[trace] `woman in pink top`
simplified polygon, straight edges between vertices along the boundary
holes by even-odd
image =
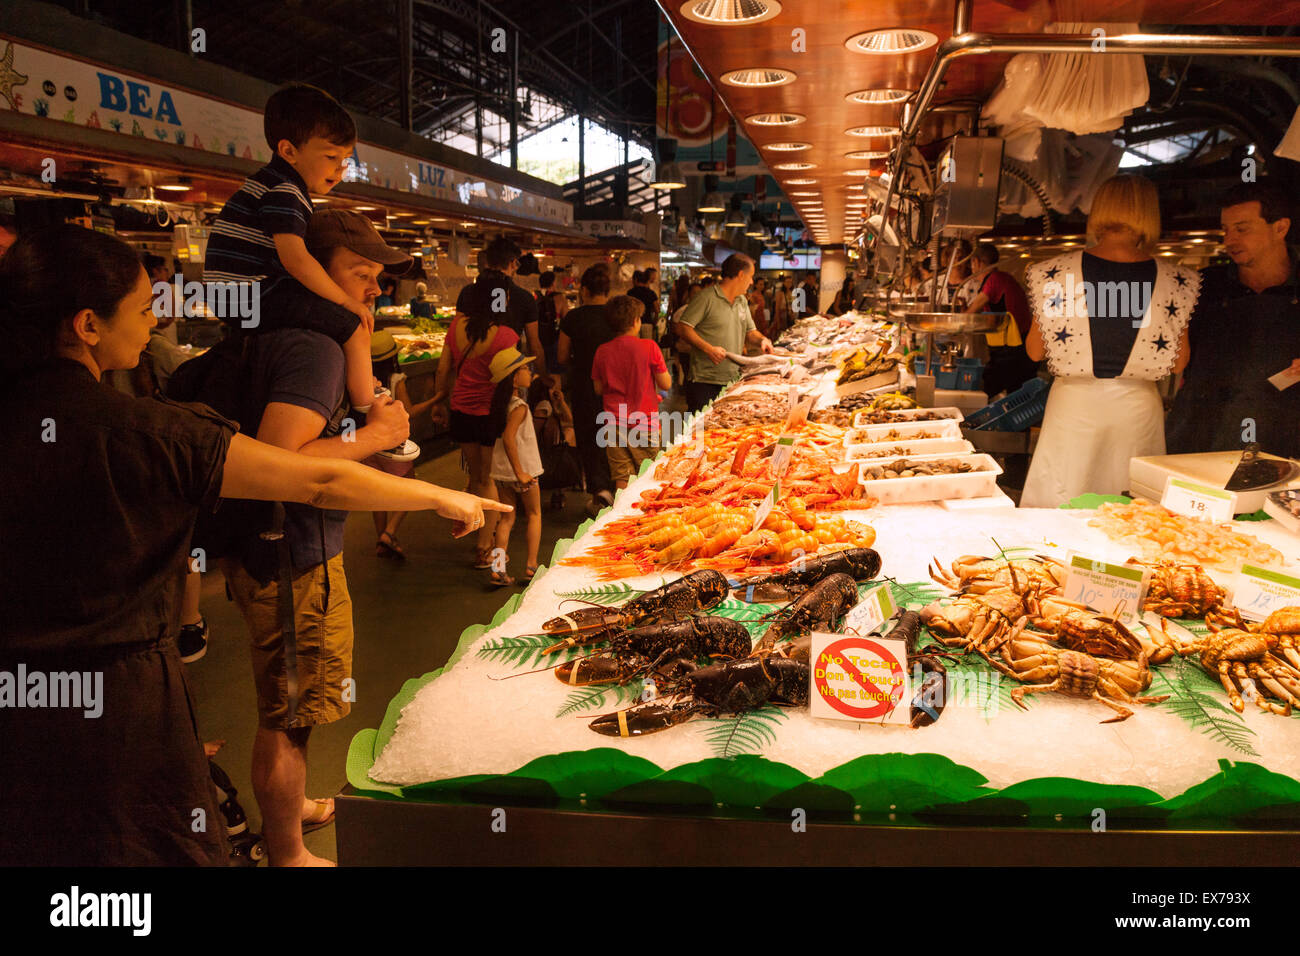
[[[670,389],[671,379],[656,341],[638,338],[644,304],[629,296],[616,296],[606,305],[609,325],[620,334],[596,349],[592,367],[593,387],[602,400],[604,410],[598,418],[598,442],[604,446],[613,479],[618,489],[625,488],[644,460],[655,457],[660,449],[658,389]]]
[[[461,296],[466,313],[458,312],[448,332],[438,368],[433,408],[433,421],[449,425],[450,436],[461,448],[469,469],[471,493],[498,501],[495,484],[490,475],[493,450],[501,431],[493,427],[490,414],[494,386],[489,365],[498,352],[517,345],[520,336],[509,327],[496,322],[508,300],[508,281],[500,283],[482,282],[466,288],[473,294]],[[478,534],[475,568],[485,569],[491,566],[491,544],[495,521],[487,519]]]

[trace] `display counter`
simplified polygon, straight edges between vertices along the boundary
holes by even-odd
[[[1291,862],[1300,821],[1300,720],[1250,707],[1237,714],[1219,683],[1182,654],[1151,668],[1150,703],[1125,702],[1133,715],[1121,721],[1103,702],[1040,691],[1012,701],[1017,684],[972,653],[946,660],[950,692],[937,722],[924,727],[814,718],[807,706],[766,706],[736,714],[701,712],[661,732],[632,737],[602,736],[589,727],[594,717],[631,708],[648,696],[640,676],[620,684],[567,686],[547,667],[603,648],[569,648],[548,656],[543,622],[585,606],[613,606],[678,576],[677,572],[638,574],[601,584],[589,557],[648,490],[662,487],[649,462],[609,509],[556,546],[549,566],[487,624],[466,630],[446,667],[408,682],[390,705],[382,727],[357,734],[348,757],[348,788],[338,806],[341,863],[665,863],[936,862],[957,863],[1204,863],[1218,852],[1237,863]],[[963,555],[1068,557],[1074,552],[1121,565],[1132,552],[1095,525],[1093,508],[1017,509],[998,498],[845,508],[838,515],[871,525],[882,566],[876,579],[858,584],[860,596],[884,581],[899,607],[918,609],[952,595],[930,576],[932,562],[946,568]],[[768,628],[783,605],[744,602],[733,593],[708,613],[741,622],[754,638]],[[1273,522],[1250,522],[1247,532],[1294,561],[1297,540]],[[1188,641],[1204,638],[1204,621],[1184,620],[1175,625]]]

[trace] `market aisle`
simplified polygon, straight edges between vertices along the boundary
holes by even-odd
[[[314,796],[334,795],[344,784],[347,747],[358,729],[380,726],[387,705],[405,681],[446,664],[463,629],[487,621],[518,588],[491,589],[486,584],[487,572],[471,570],[473,543],[450,540],[447,522],[428,512],[408,515],[398,533],[407,558],[403,563],[374,557],[375,536],[370,514],[352,514],[346,525],[345,562],[353,604],[356,639],[354,663],[357,699],[348,718],[313,732],[309,757],[308,794]],[[257,721],[245,629],[234,605],[226,600],[220,572],[204,574],[202,608],[213,634],[206,657],[189,667],[203,738],[227,741],[217,758],[239,790],[239,799],[255,828],[260,820],[250,781],[251,748]],[[557,539],[570,536],[584,519],[585,494],[570,490],[564,511],[544,511],[540,558],[546,562]],[[417,477],[455,489],[465,486],[459,452],[452,451],[418,465]],[[319,856],[336,859],[334,828],[330,826],[304,838],[308,849]],[[517,523],[510,550],[510,572],[520,577],[526,555],[522,527]]]

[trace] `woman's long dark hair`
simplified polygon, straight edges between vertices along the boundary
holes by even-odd
[[[139,280],[143,269],[140,258],[130,246],[116,238],[75,225],[63,224],[21,235],[0,262],[0,335],[5,343],[0,352],[0,370],[18,372],[47,363],[55,357],[62,323],[87,308],[104,317],[111,317]]]
[[[517,368],[497,385],[492,398],[488,417],[490,427],[497,438],[503,435],[507,421],[510,401],[514,391],[514,379]]]
[[[467,296],[464,304],[467,317],[466,332],[469,342],[466,352],[485,339],[490,328],[504,318],[508,307],[511,282],[507,279],[490,278],[482,281],[477,281],[471,286],[472,294]]]

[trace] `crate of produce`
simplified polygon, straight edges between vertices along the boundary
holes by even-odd
[[[905,458],[857,463],[859,481],[867,495],[874,497],[881,504],[895,504],[957,499],[989,497],[998,494],[997,478],[1003,471],[991,456],[985,453],[936,458]],[[935,474],[914,473],[896,477],[875,477],[892,471],[909,472],[934,470]],[[947,466],[966,467],[965,471],[947,472]]]
[[[940,437],[931,439],[926,439],[886,441],[846,445],[845,459],[849,461],[877,461],[893,457],[908,457],[921,458],[938,456],[943,457],[969,454],[974,451],[974,447],[970,441],[959,437]]]
[[[867,427],[925,421],[931,424],[936,424],[949,420],[960,422],[964,419],[963,411],[954,406],[942,406],[944,407],[898,409],[874,412],[869,409],[862,409],[855,413],[853,420],[853,427]],[[874,414],[882,414],[887,416],[881,423],[868,420]]]
[[[1022,431],[1040,423],[1045,412],[1050,384],[1036,377],[1011,394],[971,414],[965,421],[967,428],[1000,431]]]

